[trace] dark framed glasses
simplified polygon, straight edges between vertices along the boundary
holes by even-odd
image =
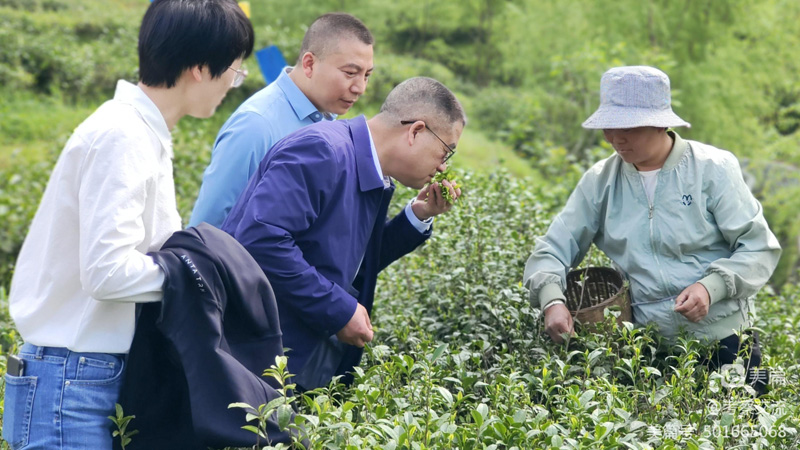
[[[447,162],[455,153],[455,145],[449,145],[443,140],[423,121],[425,128],[429,131],[441,142],[445,149],[446,153],[442,161],[443,164]],[[403,125],[407,125],[412,124],[419,120],[402,120],[399,122]]]

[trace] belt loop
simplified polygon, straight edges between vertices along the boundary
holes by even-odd
[[[44,347],[42,346],[36,346],[35,358],[38,359],[42,359],[44,354]]]

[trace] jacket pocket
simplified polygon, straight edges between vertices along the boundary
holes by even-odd
[[[38,378],[34,376],[27,376],[19,377],[5,374],[5,397],[2,434],[3,438],[9,445],[12,450],[22,450],[28,445],[34,397]]]
[[[726,299],[710,305],[708,314],[699,323],[705,325],[710,325],[740,310],[740,305],[738,300],[732,299]]]
[[[652,301],[634,302],[631,304],[635,324],[645,325],[649,323],[654,323],[658,325],[660,331],[666,336],[671,336],[676,334],[674,304],[675,296]]]

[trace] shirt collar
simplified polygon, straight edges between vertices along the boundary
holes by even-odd
[[[124,80],[119,80],[117,84],[114,99],[115,100],[133,107],[142,118],[149,128],[155,133],[168,157],[173,159],[173,153],[171,135],[164,118],[160,111],[150,98],[136,85]]]
[[[674,131],[669,131],[670,136],[674,139],[672,151],[671,151],[662,168],[666,171],[675,167],[689,148],[688,142],[683,139]]]
[[[383,189],[387,188],[386,181],[386,177],[384,177],[378,161],[377,154],[365,117],[362,115],[348,121],[350,128],[356,155],[357,173],[360,187],[362,191],[367,191],[380,188]]]
[[[660,169],[666,172],[677,166],[689,146],[688,142],[680,137],[677,132],[671,130],[667,132],[673,139],[673,145],[669,155]],[[622,163],[625,171],[629,173],[638,173],[638,171],[634,165],[623,161]]]
[[[383,174],[377,152],[371,132],[367,123],[367,129],[371,151],[372,156],[377,175],[384,183],[384,187],[389,187],[390,181],[388,177]]]
[[[289,76],[289,72],[294,69],[292,66],[286,66],[282,71],[275,82],[283,92],[296,115],[299,121],[308,118],[314,122],[318,122],[322,120],[335,120],[338,115],[321,112],[317,109]]]

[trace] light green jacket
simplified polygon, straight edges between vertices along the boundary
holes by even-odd
[[[698,142],[684,140],[670,131],[675,140],[672,151],[658,175],[653,202],[649,203],[639,174],[633,165],[625,162],[616,154],[599,162],[586,172],[543,238],[538,239],[533,253],[526,263],[524,278],[533,305],[542,308],[555,299],[564,299],[567,270],[579,264],[593,242],[621,269],[629,281],[636,323],[656,322],[665,336],[675,336],[683,327],[701,339],[718,340],[749,324],[753,296],[768,280],[776,266],[780,255],[780,245],[764,219],[760,203],[754,198],[744,181],[737,159],[729,152]],[[674,311],[673,297],[698,280],[709,291],[711,303],[708,315],[698,323],[693,323]]]

